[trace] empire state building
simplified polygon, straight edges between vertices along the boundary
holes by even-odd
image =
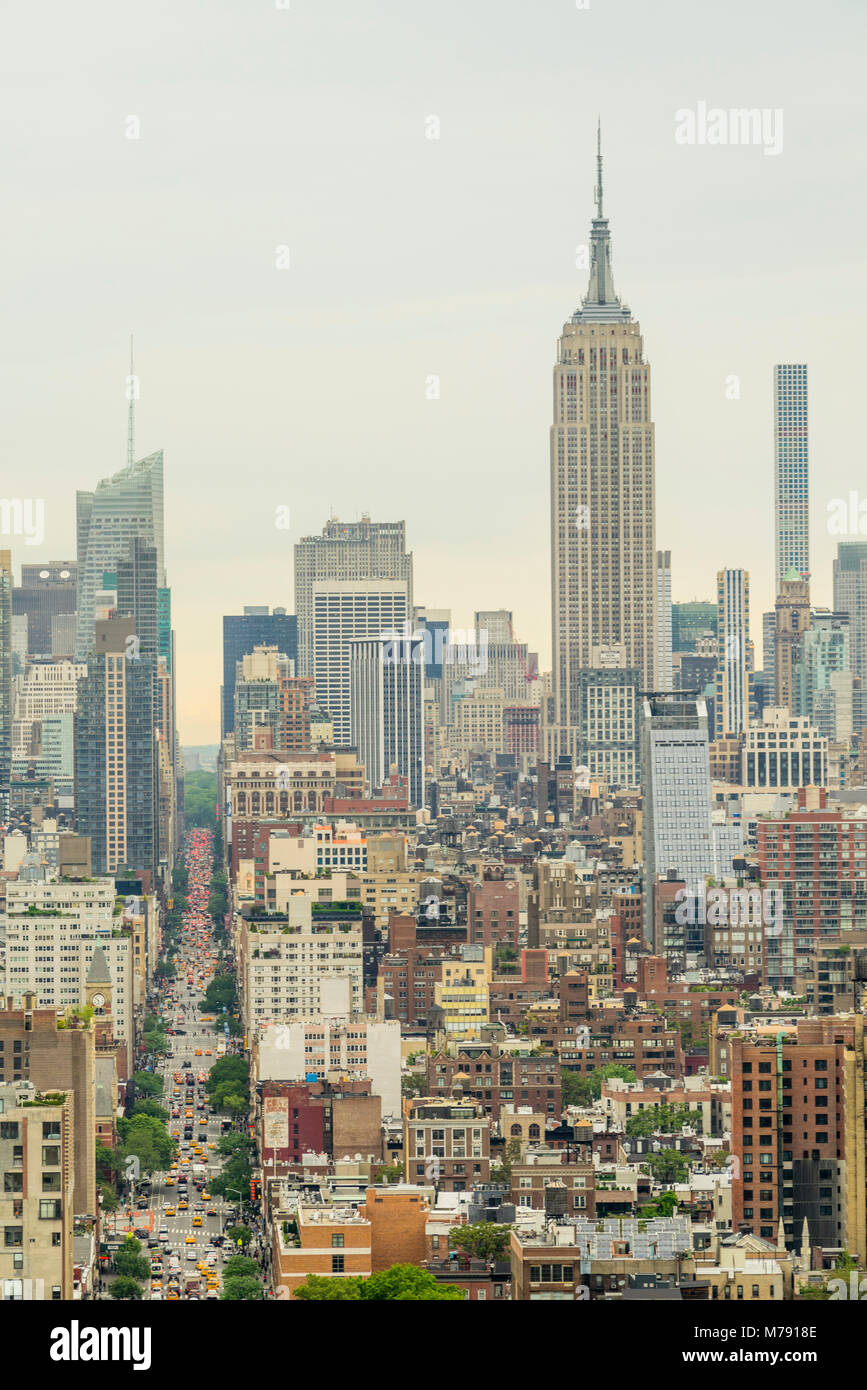
[[[596,216],[592,219],[589,286],[580,306],[562,328],[553,375],[553,423],[550,434],[551,526],[554,721],[548,755],[569,754],[613,785],[636,785],[638,771],[633,754],[637,746],[637,691],[654,685],[656,572],[654,509],[654,434],[650,406],[650,377],[640,327],[614,290],[608,218],[604,217],[601,142],[598,136],[597,155]]]

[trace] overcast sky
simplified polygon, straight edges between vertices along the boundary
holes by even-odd
[[[45,498],[47,535],[39,548],[12,537],[13,562],[75,558],[75,488],[89,488],[125,464],[127,337],[134,330],[140,387],[136,455],[165,449],[167,566],[177,635],[179,734],[186,745],[217,741],[222,615],[250,603],[292,606],[292,544],[328,518],[406,519],[418,603],[452,608],[459,627],[479,608],[512,608],[518,635],[550,662],[548,442],[556,339],[587,287],[575,250],[589,240],[597,118],[601,115],[616,287],[641,324],[652,375],[658,547],[672,550],[674,599],[713,598],[718,567],[749,568],[754,638],[773,593],[771,367],[780,360],[809,363],[813,602],[831,603],[831,563],[838,537],[826,533],[828,500],[866,486],[861,418],[865,312],[864,7],[860,0],[735,0],[712,8],[687,0],[501,0],[295,0],[285,9],[268,0],[86,0],[85,5],[16,2],[7,6],[0,36],[4,273],[0,435],[3,495]],[[675,112],[706,107],[782,110],[782,148],[677,143]],[[274,525],[279,507],[290,507],[291,529]],[[426,378],[436,375],[441,397],[427,399]]]

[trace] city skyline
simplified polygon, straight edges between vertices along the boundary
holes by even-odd
[[[658,547],[671,550],[673,599],[710,598],[719,567],[748,566],[757,613],[773,606],[773,365],[791,361],[809,363],[814,481],[811,538],[814,603],[830,602],[834,539],[824,532],[827,501],[849,494],[845,439],[857,393],[855,327],[862,311],[861,189],[843,174],[858,145],[850,115],[858,44],[839,45],[833,19],[864,20],[841,2],[817,36],[807,4],[785,7],[789,52],[770,80],[760,54],[778,38],[777,15],[735,4],[708,54],[674,25],[654,81],[640,75],[656,33],[652,15],[639,5],[541,12],[527,30],[517,4],[498,5],[494,27],[448,3],[437,12],[445,34],[459,22],[466,59],[447,85],[414,20],[387,2],[385,50],[345,3],[329,16],[291,11],[241,19],[217,4],[209,40],[214,76],[242,95],[231,126],[214,114],[208,86],[196,85],[190,110],[179,112],[162,71],[138,75],[133,96],[102,45],[91,55],[96,95],[71,131],[44,96],[28,137],[9,152],[9,193],[51,226],[73,177],[88,208],[49,254],[44,237],[10,229],[20,287],[9,303],[23,330],[4,364],[9,390],[3,458],[10,496],[39,492],[47,501],[44,545],[30,548],[12,537],[13,564],[74,553],[70,495],[121,468],[126,454],[128,333],[135,330],[139,453],[166,450],[166,540],[179,650],[178,732],[189,743],[211,743],[218,733],[219,617],[252,602],[292,608],[291,545],[336,516],[405,519],[418,603],[450,608],[463,628],[475,608],[512,608],[517,629],[550,668],[546,473],[552,326],[565,321],[587,284],[576,250],[586,244],[597,117],[601,114],[607,162],[606,209],[617,232],[618,289],[639,311],[654,375]],[[785,110],[783,151],[677,144],[675,114],[702,101]],[[65,19],[44,39],[46,71],[83,58],[82,38]],[[586,65],[587,44],[639,78],[629,95],[612,102],[602,71]],[[237,74],[232,59],[239,34],[250,34],[260,56],[256,82]],[[809,293],[829,220],[835,224],[835,254],[819,293]],[[309,59],[333,31],[353,38],[335,46],[328,80]],[[131,22],[101,6],[111,50],[132,36]],[[179,25],[177,58],[196,70],[198,36]],[[339,412],[333,409],[334,345],[353,366],[341,376]],[[227,179],[245,201],[243,221],[225,210]],[[816,70],[835,74],[821,104],[810,98]],[[389,103],[365,106],[369,80],[386,82]],[[156,218],[143,229],[131,209],[155,198]],[[440,400],[426,398],[428,376],[440,376]],[[290,508],[290,530],[275,527],[279,506]],[[576,108],[573,76],[579,63],[585,78]],[[749,55],[739,39],[743,23],[756,39]],[[276,269],[279,246],[289,247],[289,269]],[[127,138],[127,117],[140,120],[139,139]],[[300,143],[293,130],[317,128],[316,139]],[[725,395],[731,376],[739,377],[740,399]],[[694,508],[683,494],[683,478],[694,480]],[[521,65],[519,91],[507,75]]]

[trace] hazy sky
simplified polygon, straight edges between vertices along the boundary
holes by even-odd
[[[268,0],[91,0],[83,6],[15,3],[7,7],[0,36],[5,301],[0,426],[4,495],[46,499],[45,545],[12,544],[14,563],[75,557],[75,488],[89,488],[125,464],[127,339],[134,330],[140,387],[136,455],[165,448],[167,565],[177,631],[179,733],[186,744],[217,741],[222,615],[254,602],[292,606],[292,544],[336,516],[406,520],[418,603],[453,609],[459,627],[479,608],[513,608],[517,633],[550,662],[548,440],[555,341],[587,286],[575,256],[590,234],[597,114],[602,120],[616,287],[641,324],[651,368],[657,468],[657,544],[672,551],[674,599],[712,598],[720,566],[749,567],[754,637],[773,595],[771,366],[780,360],[809,362],[813,602],[829,604],[836,537],[826,533],[827,501],[867,485],[860,419],[865,311],[864,6],[861,0],[735,0],[713,8],[687,0],[486,0],[295,0],[285,9]],[[782,150],[675,142],[676,111],[712,107],[782,109]],[[275,527],[277,507],[291,508],[291,530]],[[426,399],[428,376],[440,377],[440,399]],[[727,399],[727,377],[739,377],[740,399]]]

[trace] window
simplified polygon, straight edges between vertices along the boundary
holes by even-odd
[[[60,1166],[61,1161],[60,1152],[60,1146],[51,1146],[43,1145],[42,1154],[42,1163],[44,1167],[55,1166]]]
[[[332,1248],[343,1248],[345,1243],[345,1236],[341,1233],[333,1233],[331,1239]]]
[[[57,1247],[61,1246],[61,1232],[53,1232],[52,1235],[52,1246]]]
[[[39,1201],[39,1220],[57,1220],[61,1219],[61,1204],[59,1200],[48,1199]]]
[[[340,1274],[344,1273],[345,1267],[345,1257],[342,1255],[334,1255],[332,1258],[332,1274]]]
[[[6,1226],[4,1229],[4,1248],[18,1248],[23,1246],[23,1227],[19,1226]]]

